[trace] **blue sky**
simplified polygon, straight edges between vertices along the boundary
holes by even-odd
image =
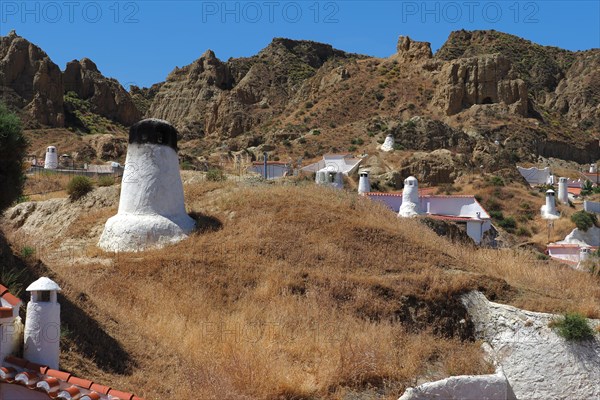
[[[59,0],[55,1],[19,1],[0,0],[0,34],[5,35],[13,28],[20,35],[37,44],[63,69],[68,61],[88,57],[94,60],[103,74],[116,78],[127,88],[131,84],[147,86],[163,80],[174,67],[189,64],[210,47],[221,60],[255,54],[275,37],[313,40],[328,43],[342,50],[384,57],[394,54],[398,35],[407,35],[416,40],[431,42],[434,51],[441,46],[453,30],[493,29],[517,35],[541,44],[556,46],[572,50],[582,50],[600,47],[600,1],[482,1],[476,0],[454,1],[270,1],[114,1]]]

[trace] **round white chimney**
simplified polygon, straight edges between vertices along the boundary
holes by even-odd
[[[555,191],[551,189],[546,192],[546,201],[545,205],[541,207],[542,218],[547,219],[555,219],[559,217],[556,207],[555,198]]]
[[[47,169],[57,169],[58,167],[58,157],[57,150],[55,146],[49,146],[46,150],[44,168]]]
[[[59,365],[61,328],[60,330],[60,305],[57,301],[57,294],[61,289],[55,282],[46,277],[42,277],[30,285],[26,290],[31,293],[31,298],[27,305],[27,312],[24,333],[24,358],[28,360],[42,365],[46,365],[54,369],[58,369]]]
[[[129,142],[121,188],[121,193],[118,213],[107,221],[98,246],[107,251],[139,251],[152,247],[158,247],[184,239],[195,228],[195,222],[185,211],[183,187],[180,175],[177,151],[177,130],[166,121],[155,119],[146,119],[130,127]]]
[[[591,164],[590,165],[589,173],[597,173],[597,164],[593,163]]]
[[[369,172],[364,170],[359,173],[359,178],[358,193],[361,194],[369,193],[371,190],[369,175]]]
[[[404,217],[412,217],[420,214],[419,205],[418,180],[414,176],[410,176],[404,180],[404,186],[402,198],[402,203],[399,212],[399,216]]]
[[[558,200],[563,204],[568,204],[569,201],[568,196],[568,179],[565,177],[561,177],[559,178],[558,189]]]

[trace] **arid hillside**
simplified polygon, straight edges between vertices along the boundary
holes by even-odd
[[[114,255],[103,253],[95,247],[105,220],[116,212],[119,186],[101,187],[74,203],[63,197],[35,203],[22,203],[7,211],[1,225],[9,245],[3,246],[3,279],[12,275],[11,291],[39,275],[49,275],[62,286],[63,334],[61,368],[128,390],[149,399],[266,399],[329,398],[396,399],[408,385],[444,376],[491,372],[474,337],[472,324],[457,295],[477,288],[491,299],[535,311],[579,311],[590,317],[600,317],[600,284],[598,278],[537,257],[528,251],[480,249],[438,237],[418,220],[397,219],[391,212],[366,199],[347,192],[324,189],[302,181],[289,180],[281,184],[252,185],[247,183],[205,181],[202,173],[183,173],[186,204],[200,224],[200,230],[179,244],[157,251]],[[26,272],[15,277],[17,267]]]

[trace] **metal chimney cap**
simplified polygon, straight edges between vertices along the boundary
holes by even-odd
[[[42,277],[37,280],[29,285],[26,290],[27,292],[34,291],[61,291],[61,289],[57,283],[46,277]]]

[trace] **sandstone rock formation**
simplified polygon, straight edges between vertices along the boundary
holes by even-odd
[[[515,77],[510,61],[501,55],[497,54],[467,58],[451,61],[442,68],[441,77],[442,84],[437,94],[438,101],[447,115],[454,115],[465,109],[477,104],[492,104],[501,103],[509,106],[511,111],[522,116],[526,116],[528,109],[528,94],[526,85],[524,81]]]
[[[427,182],[433,185],[452,183],[461,175],[466,171],[465,164],[469,163],[466,157],[454,154],[450,151],[446,149],[438,149],[429,153],[425,152],[416,152],[408,159],[402,162],[399,172],[401,176],[414,176],[420,181]]]
[[[200,137],[206,135],[218,135],[224,137],[235,137],[281,112],[287,104],[294,101],[294,97],[304,81],[315,75],[317,70],[330,59],[336,58],[340,59],[354,56],[332,48],[330,45],[307,41],[299,41],[277,38],[257,55],[249,58],[232,59],[223,64],[210,50],[193,63],[182,68],[177,68],[169,75],[152,102],[146,115],[172,121],[185,138]],[[348,78],[348,72],[342,69],[337,72],[342,80]]]
[[[440,121],[425,117],[415,116],[408,121],[398,125],[392,130],[396,143],[400,144],[403,148],[408,149],[427,151],[432,151],[438,149],[455,149],[461,152],[470,152],[475,141],[461,130],[453,128]]]
[[[63,74],[64,90],[65,93],[71,91],[76,93],[78,97],[84,100],[88,100],[92,107],[91,111],[112,120],[127,126],[131,125],[140,119],[141,115],[131,98],[129,94],[120,84],[117,80],[104,77],[100,72],[94,62],[89,59],[85,58],[79,61],[75,60],[68,63]]]
[[[431,44],[428,42],[423,42],[413,41],[410,37],[406,36],[400,36],[398,40],[397,47],[397,54],[391,57],[400,61],[409,62],[420,60],[426,60],[432,58]]]
[[[51,61],[47,54],[38,47],[11,31],[8,35],[0,38],[0,91],[2,100],[10,106],[24,111],[41,124],[52,127],[60,127],[64,125],[62,76],[59,67]]]
[[[176,68],[169,75],[156,94],[147,112],[147,116],[172,121],[184,137],[189,136],[202,137],[205,132],[205,122],[206,114],[214,101],[221,92],[232,87],[233,79],[227,66],[218,59],[212,51],[208,50],[200,58],[189,65],[182,68]]]
[[[584,129],[591,129],[600,130],[600,49],[595,49],[576,54],[576,60],[568,70],[565,78],[560,81],[554,93],[548,94],[545,105],[556,110]]]

